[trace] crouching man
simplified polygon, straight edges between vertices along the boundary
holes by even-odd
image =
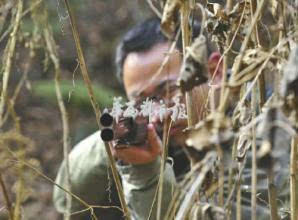
[[[178,90],[176,84],[183,56],[176,50],[170,54],[169,61],[159,74],[156,74],[169,50],[170,43],[160,30],[160,19],[152,18],[132,28],[124,37],[117,48],[116,61],[118,76],[125,89],[128,99],[138,102],[150,98],[157,100],[171,100]],[[142,220],[156,218],[156,201],[151,214],[150,212],[157,188],[161,163],[161,134],[157,134],[156,127],[162,127],[162,123],[157,120],[152,120],[156,122],[148,124],[148,141],[146,146],[138,147],[131,146],[126,148],[112,149],[114,155],[117,161],[118,170],[121,177],[126,201],[130,210],[132,219]],[[71,191],[87,203],[94,206],[119,206],[117,195],[112,175],[109,168],[108,159],[105,151],[104,144],[100,138],[100,130],[77,144],[71,152],[69,157],[70,167]],[[183,119],[174,124],[170,133],[170,153],[173,152],[174,166],[166,165],[164,173],[163,199],[162,203],[161,218],[165,213],[170,202],[175,182],[175,175],[179,176],[187,171],[189,162],[181,149],[173,151],[172,147],[184,144],[184,137],[182,131],[188,123]],[[123,214],[119,210],[112,208],[107,209],[101,208],[95,208],[96,214],[100,219],[121,219]],[[66,196],[64,191],[55,186],[54,191],[54,204],[60,213],[66,212]],[[65,161],[60,168],[55,183],[65,187]],[[79,201],[72,198],[71,213],[86,209]],[[90,219],[90,212],[86,211],[82,213],[73,215],[71,219]]]

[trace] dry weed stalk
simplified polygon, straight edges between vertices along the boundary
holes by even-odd
[[[252,216],[252,220],[256,220],[257,218],[256,207],[257,209],[257,164],[256,151],[257,153],[256,144],[256,130],[254,125],[252,128],[252,147],[251,145],[252,151],[252,180],[251,184],[252,188],[251,197],[251,202]],[[257,97],[256,91],[256,87],[253,87],[252,92],[251,104],[252,114],[252,118],[253,120],[256,116],[256,106],[257,108],[256,101]]]
[[[54,65],[55,71],[55,83],[56,95],[61,115],[63,131],[63,153],[66,166],[66,189],[71,192],[71,181],[69,165],[70,140],[69,129],[68,114],[66,110],[65,106],[61,92],[60,84],[61,72],[59,60],[58,55],[56,48],[57,47],[50,28],[48,24],[41,24],[44,25],[43,33],[45,40],[47,49],[49,53],[51,59]],[[72,201],[72,197],[70,194],[66,194],[66,206],[67,212],[63,215],[65,215],[65,220],[70,220],[70,213]],[[48,20],[46,11],[43,8],[42,13],[45,17],[45,21]]]
[[[3,178],[1,172],[0,173],[0,184],[1,188],[4,198],[6,205],[6,209],[8,210],[9,220],[13,220],[14,218],[13,219],[14,214],[13,213],[13,209],[11,201],[9,197],[9,196],[6,185],[3,180]]]
[[[7,92],[9,80],[11,74],[12,62],[15,51],[17,39],[17,33],[19,29],[20,22],[23,9],[23,2],[22,0],[18,0],[18,4],[17,5],[15,18],[13,28],[13,30],[10,36],[9,41],[6,47],[5,51],[6,53],[4,57],[5,58],[3,62],[4,63],[3,72],[1,70],[3,77],[2,88],[0,100],[0,127],[2,127],[3,123],[3,115],[5,111],[5,104],[7,101]]]
[[[101,113],[95,100],[93,91],[86,64],[80,42],[79,34],[77,29],[75,19],[69,3],[68,0],[64,0],[69,16],[73,35],[75,42],[76,47],[80,66],[81,72],[86,86],[88,90],[89,97],[95,114],[96,116],[96,120],[99,127],[100,127],[100,125],[99,118]],[[116,186],[121,204],[125,218],[129,220],[130,218],[130,214],[127,206],[125,200],[124,195],[119,176],[116,169],[115,160],[112,154],[110,147],[106,142],[105,145],[105,149],[108,156],[114,180],[115,180]]]
[[[298,212],[298,207],[297,209],[298,204],[298,200],[297,202],[298,196],[298,188],[297,167],[298,166],[297,164],[298,144],[297,137],[293,137],[292,139],[291,146],[290,166],[290,184],[291,190],[290,188],[291,196],[291,218],[293,219],[297,216]]]
[[[0,127],[2,127],[4,123],[5,115],[5,105],[9,106],[7,111],[10,111],[12,116],[16,123],[15,127],[19,133],[20,131],[19,120],[9,102],[8,97],[8,89],[9,79],[11,74],[12,64],[15,53],[17,41],[17,34],[19,30],[20,23],[23,10],[23,1],[19,0],[16,9],[15,18],[13,21],[14,26],[6,47],[3,62],[4,67],[2,72],[3,76],[1,96],[0,103]],[[18,176],[16,194],[16,199],[14,209],[8,206],[9,212],[9,216],[15,220],[20,219],[21,204],[23,200],[23,193],[24,185],[23,172],[23,168],[21,165],[17,170]],[[22,148],[19,152],[22,157],[24,157],[25,152]],[[1,183],[4,195],[6,191],[5,189],[5,185]],[[7,205],[9,205],[7,194],[5,197]]]

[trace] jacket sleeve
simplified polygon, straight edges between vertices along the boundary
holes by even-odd
[[[158,185],[161,162],[160,156],[156,160],[151,163],[143,165],[134,165],[122,166],[118,165],[118,169],[122,178],[122,182],[124,190],[125,198],[131,213],[132,219],[139,220],[156,219],[157,211],[157,194],[156,192]],[[161,214],[161,220],[166,213],[168,206],[170,203],[174,189],[176,183],[174,173],[172,167],[168,164],[166,164],[164,174],[163,196]],[[151,212],[151,208],[154,201],[154,206]]]
[[[102,203],[106,198],[107,193],[106,189],[109,187],[108,178],[107,158],[103,144],[100,140],[99,132],[97,132],[87,138],[74,147],[69,156],[69,162],[71,182],[71,192],[86,202],[90,205],[97,205]],[[66,193],[55,185],[53,193],[53,200],[57,211],[63,213],[66,209]],[[66,172],[65,165],[65,161],[63,161],[59,169],[55,182],[59,185],[65,188],[66,187],[65,182]],[[74,212],[82,210],[87,208],[83,204],[73,197],[72,202],[71,212]]]

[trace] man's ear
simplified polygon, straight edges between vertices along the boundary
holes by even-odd
[[[219,52],[213,52],[210,56],[208,60],[208,70],[210,81],[212,85],[220,85],[220,84],[222,77],[222,68],[223,61],[222,63],[222,59],[220,63],[219,63],[221,55]],[[218,65],[218,69],[217,67]]]

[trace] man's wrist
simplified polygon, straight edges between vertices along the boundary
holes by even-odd
[[[153,182],[158,179],[159,173],[160,171],[161,159],[159,155],[154,161],[144,164],[136,164],[138,165],[132,164],[128,164],[118,161],[117,162],[117,168],[123,180],[128,182],[128,183],[141,186],[150,184],[150,182]]]

